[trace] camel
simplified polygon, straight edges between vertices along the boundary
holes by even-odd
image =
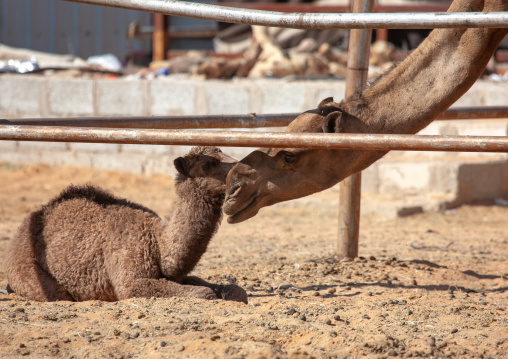
[[[114,301],[135,297],[191,297],[207,299],[219,298],[247,303],[246,291],[235,285],[214,285],[194,276],[188,276],[206,250],[221,221],[226,175],[237,161],[213,147],[194,147],[186,156],[175,159],[174,164],[178,172],[175,182],[176,198],[173,203],[172,213],[165,219],[161,219],[155,212],[141,205],[114,196],[99,188],[90,185],[69,187],[39,210],[28,215],[21,225],[6,254],[5,271],[11,289],[22,296],[39,301],[82,301],[91,300]]]
[[[286,132],[401,134],[413,134],[425,127],[457,100],[470,88],[482,73],[501,40],[507,35],[508,29],[484,28],[464,29],[435,29],[422,44],[397,66],[366,88],[338,103],[329,98],[322,101],[317,108],[301,114],[287,126]],[[228,223],[237,223],[255,216],[262,207],[306,196],[329,188],[351,175],[364,169],[388,153],[381,151],[300,149],[288,148],[266,148],[253,151],[238,163],[228,174],[224,212],[229,215]],[[484,11],[508,11],[508,0],[455,0],[449,8],[449,12]]]

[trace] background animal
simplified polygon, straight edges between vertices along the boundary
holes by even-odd
[[[28,215],[21,225],[6,254],[5,263],[5,272],[11,288],[20,295],[39,301],[52,301],[61,300],[78,301],[93,300],[114,301],[134,297],[166,297],[177,296],[210,299],[218,298],[247,302],[247,296],[243,289],[234,285],[215,285],[195,277],[187,277],[206,250],[208,244],[218,228],[222,215],[221,209],[224,198],[226,176],[236,161],[214,147],[194,147],[186,156],[177,158],[174,163],[178,173],[175,182],[176,197],[171,214],[164,220],[151,210],[140,205],[112,195],[99,188],[91,186],[70,186],[39,210]]]

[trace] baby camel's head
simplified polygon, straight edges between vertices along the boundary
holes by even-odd
[[[206,186],[206,189],[213,194],[224,194],[227,174],[238,161],[225,154],[218,147],[193,147],[187,155],[178,158],[173,161],[178,174],[175,182],[180,183],[189,178],[202,178],[202,185]]]

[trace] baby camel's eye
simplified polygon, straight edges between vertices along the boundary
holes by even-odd
[[[204,164],[201,168],[202,168],[202,169],[205,173],[209,172],[212,168],[212,165],[209,163]]]

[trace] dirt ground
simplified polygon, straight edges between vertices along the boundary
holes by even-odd
[[[443,213],[427,213],[391,220],[364,217],[361,222],[360,259],[337,262],[334,258],[337,228],[337,211],[300,209],[274,207],[262,210],[257,217],[240,224],[230,226],[225,220],[193,274],[217,283],[236,283],[246,289],[249,295],[249,304],[181,298],[134,299],[110,303],[97,301],[77,303],[70,302],[42,303],[26,300],[15,295],[0,294],[0,357],[129,358],[352,358],[364,357],[508,358],[508,208],[495,206],[467,206]],[[171,178],[160,176],[139,176],[81,168],[58,168],[41,165],[21,167],[0,163],[0,259],[24,216],[58,193],[69,184],[91,183],[149,207],[162,214],[169,210],[174,193]],[[0,288],[5,288],[7,283],[2,266],[0,270]],[[330,193],[316,197],[328,202],[333,197]]]

